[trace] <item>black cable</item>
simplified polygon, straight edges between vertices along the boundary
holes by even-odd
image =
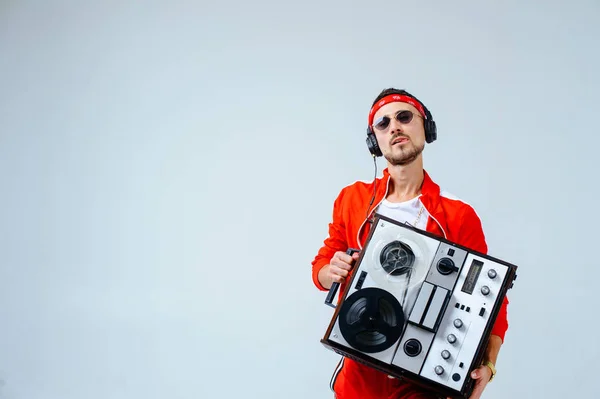
[[[370,210],[376,196],[377,175],[377,166],[376,159],[375,155],[373,155],[374,167],[375,171],[374,176],[374,183],[373,194],[369,204],[365,218],[367,221],[369,214]]]

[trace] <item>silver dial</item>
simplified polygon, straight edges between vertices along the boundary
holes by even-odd
[[[483,286],[481,289],[481,293],[484,295],[488,295],[490,292],[490,290],[488,286]]]
[[[435,373],[438,375],[440,375],[444,373],[444,368],[441,366],[439,365],[435,367]]]
[[[497,275],[497,273],[494,269],[490,269],[488,272],[488,276],[490,279],[494,279]]]
[[[456,336],[453,334],[449,334],[447,337],[448,342],[451,343],[457,342],[456,341]]]
[[[457,318],[458,319],[455,319],[453,323],[456,328],[461,328],[463,325],[463,323],[461,319]]]
[[[442,358],[446,359],[446,360],[450,358],[450,352],[447,350],[443,350],[441,353]]]

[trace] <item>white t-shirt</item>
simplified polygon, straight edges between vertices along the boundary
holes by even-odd
[[[384,199],[377,208],[377,212],[382,215],[398,221],[402,223],[407,223],[420,229],[425,230],[429,216],[428,211],[422,206],[419,196],[410,200],[397,203],[388,201],[387,199]]]

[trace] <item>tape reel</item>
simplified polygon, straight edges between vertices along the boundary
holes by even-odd
[[[427,260],[431,259],[432,255],[425,241],[417,236],[409,238],[392,230],[381,233],[376,242],[372,247],[373,249],[369,256],[368,262],[372,278],[380,287],[394,291],[406,285],[408,289],[421,285],[427,274],[429,265]],[[395,255],[402,256],[402,252],[405,252],[407,257],[412,257],[410,268],[410,279],[406,279],[407,273],[398,272],[394,272],[393,268],[381,262],[382,258],[389,260]],[[394,254],[394,249],[388,246],[398,242],[401,244],[394,244],[399,247]],[[410,252],[405,249],[407,246],[410,250]]]
[[[374,287],[359,290],[350,295],[343,303],[339,313],[339,326],[341,334],[351,347],[366,353],[372,353],[384,351],[396,343],[400,337],[404,327],[405,319],[405,314],[399,301],[390,292]]]

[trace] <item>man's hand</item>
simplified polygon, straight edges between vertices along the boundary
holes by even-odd
[[[482,364],[478,369],[472,371],[471,377],[476,380],[474,388],[472,393],[469,399],[479,399],[481,396],[492,375],[492,372],[490,368]]]
[[[482,364],[478,369],[472,370],[471,377],[476,380],[474,388],[472,393],[469,399],[479,399],[481,396],[492,375],[492,372],[490,368]],[[446,399],[452,399],[454,398],[448,397]]]
[[[487,365],[481,365],[480,367],[472,371],[471,376],[475,380],[475,385],[472,393],[469,399],[479,399],[492,376],[492,371]],[[498,354],[502,344],[502,339],[495,335],[491,335],[486,351],[486,358],[493,364],[495,364],[497,360]]]
[[[330,263],[322,268],[319,272],[318,277],[319,281],[324,288],[329,289],[334,282],[342,283],[349,274],[353,266],[354,261],[358,259],[360,253],[356,252],[351,256],[341,251],[337,251],[330,261]]]

